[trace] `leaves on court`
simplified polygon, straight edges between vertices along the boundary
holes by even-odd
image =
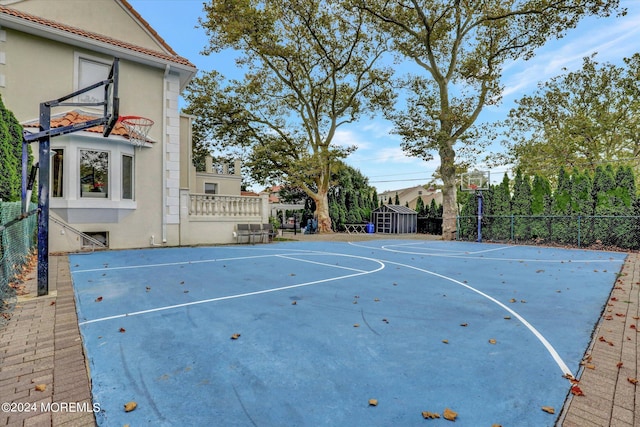
[[[458,415],[457,412],[454,411],[448,408],[445,408],[443,415],[443,417],[447,420],[451,421],[455,421]]]
[[[638,383],[638,379],[630,377],[629,378],[628,376],[627,381],[630,383],[634,385],[637,385]]]
[[[234,333],[230,338],[233,340],[236,340],[242,335],[238,333]]]
[[[492,339],[494,338],[490,339],[489,338],[489,343],[495,345],[497,343],[496,339]]]
[[[104,297],[100,296],[96,298],[95,301],[96,302],[100,302],[104,299],[102,298]]]
[[[120,334],[121,333],[127,332],[126,331],[126,329],[122,327],[119,329]]]
[[[542,406],[542,410],[550,414],[554,414],[555,413],[555,409],[553,407],[547,406]]]
[[[424,411],[422,413],[423,418],[426,419],[438,419],[440,418],[440,414],[434,412]]]
[[[443,414],[443,418],[447,420],[455,422],[456,419],[458,415],[458,413],[448,408],[445,408]],[[424,419],[437,419],[441,418],[440,414],[436,412],[427,411],[423,411],[421,414]]]
[[[447,339],[444,339],[443,338],[442,343],[446,344],[449,344],[449,341]]]
[[[130,412],[136,409],[137,408],[137,404],[135,401],[131,401],[124,404],[124,411],[126,412]]]
[[[376,406],[378,405],[378,401],[379,400],[371,398],[373,399],[369,399],[368,402],[369,406]]]
[[[46,384],[38,384],[35,386],[35,390],[38,391],[42,392],[46,390]]]

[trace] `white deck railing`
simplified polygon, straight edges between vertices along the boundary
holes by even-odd
[[[190,193],[189,196],[189,215],[201,217],[226,217],[243,216],[241,217],[253,216],[262,217],[263,197],[255,196],[241,196],[219,195]]]

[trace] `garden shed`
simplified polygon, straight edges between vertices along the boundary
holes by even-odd
[[[417,212],[407,207],[398,205],[383,205],[376,209],[372,213],[372,220],[375,226],[375,232],[378,233],[395,234],[417,233]]]

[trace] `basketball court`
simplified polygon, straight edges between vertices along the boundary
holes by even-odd
[[[70,256],[80,328],[89,361],[94,403],[99,403],[98,425],[196,425],[329,426],[450,425],[443,417],[446,408],[457,413],[456,425],[553,426],[572,385],[566,377],[578,375],[581,361],[626,254],[617,253],[458,242],[403,240],[375,240],[360,242],[285,242],[277,244],[114,251]],[[137,409],[125,413],[124,404],[134,401]],[[425,420],[426,412],[439,414],[441,418]],[[543,407],[555,408],[555,415],[542,411]]]

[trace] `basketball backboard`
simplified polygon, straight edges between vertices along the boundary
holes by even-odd
[[[461,185],[460,189],[463,191],[481,191],[488,190],[490,185],[490,171],[480,171],[476,170],[476,171],[469,172],[461,174]]]
[[[117,123],[119,116],[119,104],[118,89],[119,67],[119,59],[115,58],[113,62],[104,88],[105,94],[104,116],[107,118],[107,122],[103,128],[103,136],[107,138]]]

